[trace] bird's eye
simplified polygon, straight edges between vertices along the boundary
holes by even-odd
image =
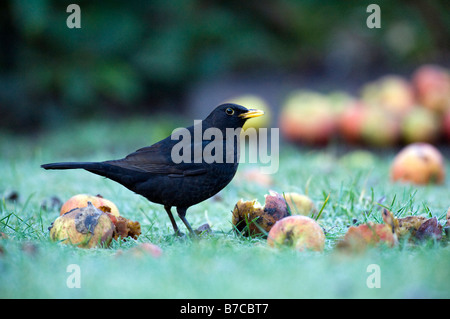
[[[227,108],[225,112],[226,112],[226,114],[231,116],[232,115],[234,114],[234,110],[231,108]]]

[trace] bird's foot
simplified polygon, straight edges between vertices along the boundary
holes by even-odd
[[[186,237],[186,234],[182,232],[179,230],[178,230],[174,232],[174,236],[177,237],[182,238]]]
[[[180,231],[173,233],[172,238],[176,241],[190,241],[199,239],[199,238],[196,233],[189,233],[187,234]]]
[[[212,233],[212,231],[209,225],[210,224],[204,224],[194,230],[190,231],[189,231],[188,235],[178,230],[173,235],[179,238],[183,238],[184,239],[189,237],[189,238],[197,240],[198,239],[204,235],[207,235]]]

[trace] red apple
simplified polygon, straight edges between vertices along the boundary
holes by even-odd
[[[331,109],[330,104],[327,98],[318,93],[301,91],[293,94],[289,97],[281,111],[279,120],[281,133],[290,141],[302,143],[310,145],[323,145],[328,143],[335,133],[337,126],[335,118],[336,118]]]
[[[414,91],[410,83],[405,79],[396,75],[387,75],[377,80],[369,83],[364,86],[361,92],[362,101],[372,105],[378,105],[392,114],[398,116],[405,114],[414,106],[415,102]]]
[[[365,109],[362,125],[361,134],[363,142],[364,142],[370,146],[381,147],[393,146],[397,143],[399,138],[400,128],[398,121],[393,115],[379,107],[369,107]]]
[[[86,194],[79,194],[72,197],[64,203],[61,208],[60,215],[62,215],[68,212],[73,209],[78,208],[87,207],[89,201],[93,206],[105,212],[109,212],[111,214],[115,216],[120,216],[119,210],[115,204],[111,201],[102,197],[100,194],[95,196]]]
[[[437,65],[423,65],[415,71],[412,77],[412,81],[414,86],[419,103],[431,110],[441,113],[450,107],[450,74],[447,70]]]
[[[445,167],[443,157],[439,150],[432,145],[425,143],[415,143],[407,146],[397,154],[391,166],[391,179],[394,181],[410,182],[410,183],[422,185],[432,183],[443,184],[445,177]]]
[[[130,250],[133,256],[138,257],[140,257],[144,255],[149,255],[156,258],[160,257],[162,254],[162,250],[159,246],[149,243],[143,243],[131,249]]]
[[[151,256],[155,258],[160,258],[163,252],[162,249],[158,246],[154,244],[150,243],[142,243],[134,247],[124,251],[122,250],[118,250],[115,255],[117,257],[121,257],[123,256],[128,258],[132,257],[139,258],[147,256]]]
[[[356,101],[349,104],[341,114],[339,118],[338,125],[340,133],[345,140],[350,143],[357,143],[361,142],[361,134],[365,113],[365,109],[366,107],[362,101]]]
[[[441,132],[440,127],[440,122],[437,115],[432,111],[428,109],[420,107],[416,107],[402,119],[401,128],[402,137],[406,143],[423,142],[434,143],[439,137]]]
[[[323,230],[315,220],[305,216],[297,215],[286,217],[276,222],[268,234],[268,245],[272,247],[288,246],[300,251],[310,250],[315,251],[323,251],[325,243],[325,236]]]
[[[385,244],[392,247],[396,243],[396,239],[392,231],[391,226],[384,224],[378,224],[371,222],[357,226],[351,226],[347,231],[343,239],[337,245],[338,249],[342,249],[352,251],[361,251],[367,249],[368,247],[375,246],[381,243]]]

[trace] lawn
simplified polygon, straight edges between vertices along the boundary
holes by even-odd
[[[233,182],[215,197],[190,208],[186,217],[194,228],[209,222],[213,232],[197,241],[172,236],[172,228],[163,207],[152,203],[111,181],[84,171],[44,171],[39,165],[49,162],[68,160],[101,160],[121,157],[145,145],[149,145],[171,133],[172,129],[185,123],[179,120],[175,123],[166,119],[133,118],[124,120],[75,123],[27,137],[4,134],[0,135],[0,195],[0,231],[6,235],[0,241],[0,298],[281,298],[450,298],[450,247],[445,243],[428,242],[418,245],[403,243],[393,248],[377,247],[359,254],[344,254],[337,251],[335,245],[352,223],[382,222],[379,202],[401,216],[414,215],[437,216],[442,225],[449,205],[449,177],[444,185],[420,187],[393,183],[389,180],[389,166],[396,150],[375,151],[371,153],[343,152],[337,143],[322,149],[300,149],[287,144],[280,144],[280,166],[270,187],[243,179],[242,172],[258,166],[254,164],[242,164]],[[298,252],[288,249],[270,249],[263,238],[244,238],[234,233],[231,223],[231,212],[238,199],[257,199],[262,203],[270,188],[280,193],[293,191],[308,194],[320,208],[329,197],[318,223],[326,230],[326,244],[324,252]],[[49,240],[48,226],[59,216],[59,206],[52,207],[50,198],[55,196],[64,201],[78,193],[99,194],[114,201],[124,217],[141,222],[142,234],[138,240],[114,242],[109,248],[86,250],[54,243]],[[149,255],[135,256],[126,252],[138,244],[148,242],[158,245],[164,253],[158,259]],[[80,272],[80,288],[71,288],[66,284],[69,277],[68,265],[78,265]],[[367,284],[373,264],[380,266],[380,288],[372,288]],[[178,226],[186,230],[177,217]],[[448,158],[445,166],[450,173]]]

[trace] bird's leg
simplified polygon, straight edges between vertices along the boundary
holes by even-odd
[[[174,231],[177,236],[181,236],[181,234],[175,220],[171,211],[171,206],[164,206],[165,209],[169,217],[173,227]]]
[[[177,207],[177,211],[178,215],[185,225],[189,231],[191,235],[195,238],[197,237],[196,233],[193,230],[189,223],[186,219],[185,217],[187,209],[188,208],[183,208]]]

